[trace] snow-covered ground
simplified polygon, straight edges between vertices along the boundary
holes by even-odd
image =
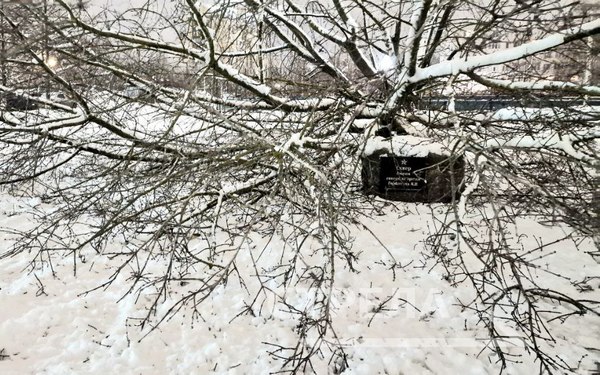
[[[148,295],[125,295],[130,284],[125,275],[118,277],[110,287],[86,293],[105,281],[114,270],[116,262],[91,250],[81,256],[77,276],[73,276],[71,256],[54,260],[52,266],[33,269],[28,264],[34,254],[23,253],[0,261],[0,374],[226,374],[265,374],[278,371],[282,363],[268,353],[279,346],[290,347],[296,344],[298,321],[273,301],[274,294],[264,294],[260,313],[238,315],[255,296],[251,281],[244,287],[232,279],[227,285],[218,287],[199,309],[200,317],[185,308],[151,332],[139,327]],[[346,347],[348,366],[344,374],[477,374],[498,373],[500,369],[492,352],[484,350],[486,333],[478,324],[476,315],[457,306],[457,300],[468,300],[473,293],[466,284],[453,289],[443,278],[443,269],[424,257],[423,241],[432,225],[431,210],[425,205],[403,204],[387,207],[386,214],[365,221],[381,243],[366,231],[355,229],[354,249],[360,253],[356,274],[342,267],[337,269],[333,300],[333,325],[340,342]],[[593,374],[600,359],[600,318],[588,315],[551,323],[556,342],[550,346],[580,374]],[[563,275],[571,280],[587,280],[582,297],[600,300],[600,267],[587,253],[561,243],[549,248],[543,264],[559,264]],[[17,198],[0,192],[0,227],[22,229],[32,225],[31,208],[50,209],[36,199]],[[280,240],[269,241],[254,234],[253,245],[239,255],[238,264],[252,267],[251,252],[255,255],[265,247],[264,266],[277,259],[285,244]],[[530,220],[520,220],[520,239],[549,243],[561,236],[560,230],[545,227]],[[312,290],[299,287],[285,290],[287,302],[296,306],[310,306]],[[509,374],[536,374],[539,366],[525,355],[507,369]],[[336,363],[329,363],[330,355],[316,358],[313,363],[316,374],[336,373]],[[0,236],[0,254],[10,250],[14,235],[4,231]],[[566,279],[556,278],[550,285],[557,288],[575,288]],[[391,271],[392,257],[403,266]],[[550,277],[542,269],[536,278]],[[519,354],[519,342],[514,342],[514,351]],[[115,241],[108,249],[123,245]],[[283,293],[274,285],[273,293]],[[581,246],[591,250],[592,243]],[[511,334],[508,325],[504,332]]]
[[[120,264],[119,259],[109,255],[128,245],[116,238],[101,255],[89,248],[78,254],[77,276],[73,274],[73,257],[67,252],[63,258],[38,258],[34,268],[30,263],[36,253],[22,253],[0,260],[0,374],[204,374],[208,373],[263,374],[279,371],[284,363],[275,356],[290,354],[277,349],[296,347],[300,321],[281,301],[312,316],[316,291],[302,285],[285,289],[272,282],[261,280],[269,289],[262,290],[254,268],[273,270],[279,260],[289,255],[289,246],[281,237],[265,238],[255,232],[237,256],[237,273],[243,276],[244,285],[234,276],[224,285],[219,285],[194,313],[187,306],[152,330],[150,325],[139,326],[155,296],[146,290],[140,294],[129,294],[131,270],[127,269],[106,288],[95,289],[110,278]],[[336,266],[334,289],[331,293],[331,320],[337,341],[329,330],[326,339],[342,346],[347,356],[347,368],[334,360],[327,341],[321,344],[322,355],[316,354],[312,363],[315,373],[374,374],[484,374],[500,372],[499,360],[491,350],[485,350],[488,336],[477,315],[460,307],[458,301],[472,301],[474,292],[466,282],[453,288],[446,279],[445,270],[427,250],[423,241],[435,231],[435,212],[428,205],[399,203],[387,206],[383,215],[362,220],[373,233],[357,227],[348,230],[355,237],[353,248],[358,257],[353,273],[341,262]],[[568,241],[552,242],[565,236],[566,228],[542,226],[530,218],[517,219],[511,238],[537,266],[530,277],[541,285],[587,300],[600,300],[600,265],[588,254],[595,246],[589,241],[576,244]],[[556,355],[578,374],[594,374],[600,361],[600,318],[590,313],[562,321],[558,318],[549,324],[554,341],[543,343],[550,354]],[[115,114],[119,123],[128,124],[128,132],[143,139],[165,135],[165,125],[173,137],[186,136],[194,147],[201,147],[220,134],[201,138],[196,119],[182,115],[173,127],[151,107],[131,104]],[[0,257],[11,250],[16,236],[10,229],[25,230],[34,225],[34,216],[56,208],[38,198],[14,197],[0,190],[0,228],[9,229],[0,232]],[[511,326],[498,321],[496,329],[508,339],[503,348],[517,356],[506,371],[510,374],[538,373],[539,364],[523,350]],[[182,283],[180,290],[173,290],[163,301],[154,322],[194,285]],[[106,138],[101,129],[83,127],[76,135],[87,141]],[[494,115],[499,118],[522,119],[521,114],[508,109]],[[166,258],[154,258],[146,269],[164,269]],[[295,142],[301,146],[295,134],[281,149]],[[302,261],[319,262],[307,254]],[[309,345],[316,339],[311,331],[308,336]],[[538,248],[544,251],[528,253],[524,250]]]

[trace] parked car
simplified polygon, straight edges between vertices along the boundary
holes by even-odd
[[[52,107],[52,106],[43,102],[44,100],[63,105],[73,108],[77,106],[77,102],[64,93],[60,92],[49,92],[41,95],[38,91],[23,91],[19,90],[16,92],[9,92],[4,95],[5,99],[5,107],[7,111],[25,111],[34,110],[43,107]]]
[[[34,93],[29,94],[22,94],[11,92],[5,93],[5,109],[8,111],[22,111],[33,110],[39,108],[39,102],[31,97],[39,96]]]
[[[129,86],[128,86],[123,90],[122,95],[127,98],[134,99],[138,99],[149,100],[153,98],[152,93],[146,88],[141,87],[132,85],[131,85]]]
[[[72,108],[74,108],[77,106],[77,102],[74,100],[70,98],[65,94],[61,92],[51,92],[43,96],[45,98],[55,103],[56,103],[68,106]]]

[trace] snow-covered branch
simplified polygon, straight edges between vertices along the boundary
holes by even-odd
[[[594,157],[586,154],[578,150],[573,146],[579,142],[596,140],[600,138],[600,130],[596,129],[580,131],[566,134],[554,133],[547,135],[523,136],[519,136],[508,139],[502,139],[496,138],[485,141],[480,144],[483,149],[492,150],[501,148],[514,149],[528,149],[551,150],[561,151],[575,159],[588,162],[593,162],[598,160]]]
[[[491,88],[526,91],[557,91],[563,93],[569,93],[587,95],[593,95],[600,96],[600,87],[598,86],[576,84],[569,82],[544,80],[542,79],[528,82],[513,80],[492,79],[483,77],[471,72],[472,73],[467,73],[470,78],[479,83]]]
[[[600,33],[600,19],[598,19],[564,31],[550,35],[544,38],[526,43],[516,47],[509,48],[484,55],[475,56],[466,58],[457,58],[435,64],[425,68],[418,68],[415,73],[407,79],[413,83],[425,80],[464,73],[468,73],[478,68],[494,65],[503,64],[528,57],[544,51],[552,49],[575,40],[579,40]]]

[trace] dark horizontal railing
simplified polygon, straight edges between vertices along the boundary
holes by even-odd
[[[455,110],[460,111],[483,110],[496,110],[511,107],[526,107],[533,108],[556,107],[568,107],[577,106],[585,104],[592,106],[600,106],[600,97],[592,97],[585,100],[578,97],[569,97],[545,98],[537,100],[528,99],[520,99],[492,96],[478,96],[466,98],[455,98]],[[418,109],[446,109],[448,104],[448,98],[432,98],[421,100],[418,105]]]

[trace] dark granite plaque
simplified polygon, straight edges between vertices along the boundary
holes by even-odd
[[[426,186],[425,169],[427,166],[427,157],[396,157],[382,156],[380,159],[380,193],[411,191],[414,192],[423,190]]]

